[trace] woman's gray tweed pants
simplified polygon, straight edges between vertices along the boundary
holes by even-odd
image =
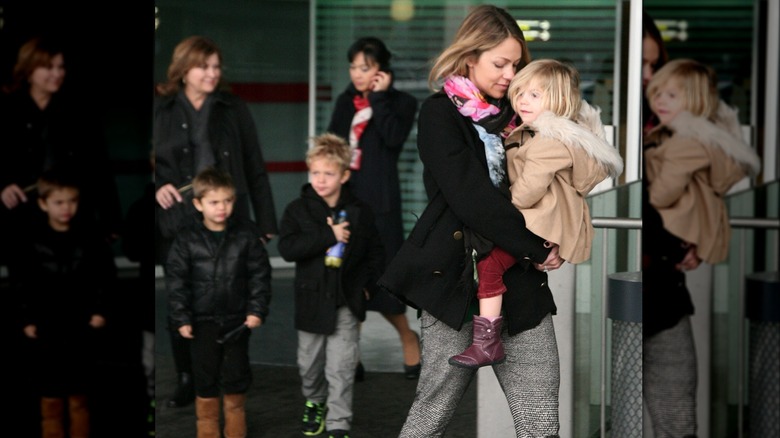
[[[674,326],[643,340],[643,396],[651,418],[656,438],[695,437],[697,428],[696,417],[697,371],[696,353],[691,324],[689,316],[685,316]]]
[[[560,375],[558,352],[551,315],[547,315],[536,328],[508,337],[505,329],[502,335],[507,358],[504,363],[492,367],[505,394],[513,417],[517,438],[557,437],[559,429],[558,402]],[[475,375],[476,371],[449,365],[448,358],[461,352],[472,342],[472,322],[466,323],[460,331],[456,331],[424,311],[421,320],[422,368],[413,404],[400,434],[400,438],[429,438],[442,436],[462,396]]]

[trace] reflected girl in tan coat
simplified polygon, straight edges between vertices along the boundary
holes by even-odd
[[[711,68],[691,59],[679,59],[670,62],[658,71],[648,85],[647,93],[651,108],[661,123],[647,135],[645,153],[649,200],[650,204],[657,209],[667,230],[684,241],[696,246],[697,255],[709,264],[718,263],[726,259],[730,237],[728,214],[723,197],[733,185],[749,175],[755,175],[760,169],[760,160],[751,147],[742,140],[736,111],[718,99],[716,74]]]

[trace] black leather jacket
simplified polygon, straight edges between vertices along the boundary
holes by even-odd
[[[166,264],[166,283],[169,293],[169,316],[175,328],[201,321],[212,321],[222,325],[235,326],[244,321],[249,314],[256,315],[264,321],[269,312],[271,296],[271,268],[267,252],[258,235],[251,225],[232,219],[221,239],[218,243],[210,231],[201,223],[184,228],[174,240]]]

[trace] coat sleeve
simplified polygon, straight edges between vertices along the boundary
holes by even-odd
[[[417,108],[417,101],[412,96],[394,90],[369,93],[369,100],[373,112],[371,122],[377,129],[385,147],[392,149],[400,149],[408,138],[412,128]]]
[[[247,313],[258,316],[264,321],[269,313],[271,298],[271,267],[268,254],[264,246],[259,239],[253,237],[249,239],[249,248],[247,261],[248,265],[247,270],[249,274],[249,295],[248,300]]]
[[[543,247],[544,240],[527,230],[523,216],[492,184],[485,164],[477,158],[477,153],[483,153],[482,144],[478,140],[478,152],[468,139],[477,136],[472,127],[466,123],[448,100],[435,97],[426,101],[420,112],[418,128],[418,148],[422,162],[457,218],[467,226],[518,258],[528,257],[539,264],[545,260],[550,250]]]
[[[650,203],[657,208],[669,207],[679,200],[686,190],[692,179],[695,172],[710,165],[710,160],[704,145],[694,140],[678,139],[672,138],[662,145],[663,153],[659,172],[648,187]]]
[[[238,101],[236,105],[240,130],[244,170],[254,210],[255,220],[262,235],[279,233],[271,187],[255,124],[247,106],[243,101]]]
[[[513,204],[518,208],[530,208],[543,198],[558,171],[570,167],[572,163],[571,155],[564,145],[554,140],[539,139],[531,141],[526,146],[521,146],[510,165],[519,165],[518,161],[522,161],[521,169],[517,173],[517,178],[510,186]]]
[[[369,295],[372,296],[377,292],[378,287],[377,283],[384,270],[386,263],[386,253],[376,223],[375,217],[370,208],[366,208],[363,213],[362,221],[366,224],[368,246],[366,257],[366,264],[369,271],[368,282],[364,287],[369,291]]]
[[[281,221],[279,240],[277,246],[279,253],[286,261],[295,262],[311,258],[324,256],[328,248],[338,242],[331,228],[327,223],[325,217],[320,221],[310,215],[301,203],[306,201],[299,200],[292,203],[286,208]]]
[[[351,122],[355,112],[351,102],[350,95],[344,91],[337,98],[327,130],[327,131],[343,137],[347,142],[349,139],[349,133]]]
[[[188,247],[185,241],[180,233],[175,239],[169,252],[165,268],[165,277],[166,287],[168,291],[168,307],[170,317],[175,327],[179,327],[192,324],[192,294],[191,283],[189,279],[189,262],[191,258]]]

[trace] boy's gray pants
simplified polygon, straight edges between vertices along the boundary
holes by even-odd
[[[327,402],[326,430],[342,429],[350,431],[353,414],[352,410],[354,378],[359,355],[359,321],[345,305],[337,310],[336,330],[330,335],[316,334],[298,330],[298,341],[297,360],[302,383],[302,393],[307,400],[318,403]]]

